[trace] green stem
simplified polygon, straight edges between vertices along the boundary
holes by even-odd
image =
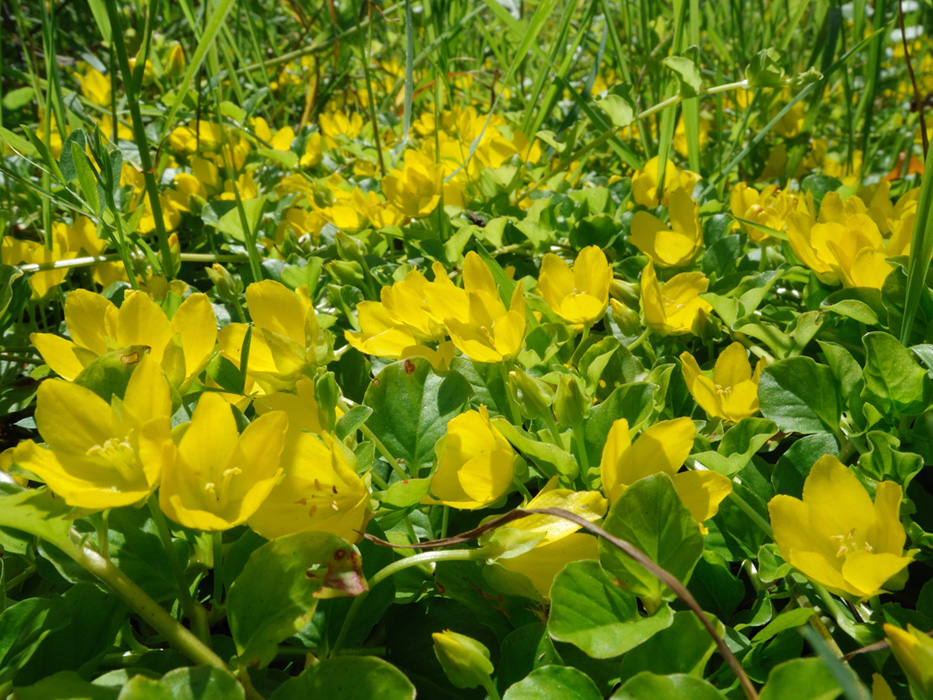
[[[753,522],[769,537],[773,539],[773,531],[771,525],[746,501],[733,490],[729,494],[728,498],[736,504],[745,514]]]
[[[225,670],[229,670],[223,660],[212,651],[207,645],[170,615],[111,562],[88,547],[73,547],[64,550],[75,562],[110,586],[119,597],[139,616],[193,662]]]
[[[222,532],[212,532],[213,556],[213,594],[212,607],[217,608],[221,607],[223,603],[223,568],[224,558],[222,538]]]
[[[485,549],[481,549],[429,551],[413,555],[396,561],[386,566],[371,577],[368,582],[368,590],[355,598],[344,620],[333,647],[330,651],[329,656],[333,656],[337,654],[343,645],[355,619],[367,596],[378,584],[396,573],[410,567],[443,561],[466,561],[479,560],[486,557]]]
[[[401,479],[406,480],[410,478],[406,471],[383,443],[375,435],[365,424],[360,426],[359,430],[364,436],[373,441],[375,447],[380,454],[389,464],[392,469]]]
[[[584,480],[588,482],[589,478],[590,463],[586,447],[585,436],[582,423],[572,427],[573,436],[579,453]]]
[[[487,693],[490,700],[501,700],[501,696],[499,694],[494,682],[490,676],[487,676],[483,682],[483,686]]]
[[[631,352],[641,346],[650,334],[650,329],[646,328],[638,338],[630,344],[626,346],[626,349]]]
[[[500,362],[498,365],[501,378],[502,378],[504,391],[506,396],[510,414],[513,424],[517,427],[521,427],[522,423],[520,410],[513,397],[509,389],[508,373],[508,369],[505,362]]]
[[[149,508],[160,536],[179,594],[179,601],[185,615],[190,621],[193,629],[201,641],[206,644],[210,638],[207,622],[207,614],[203,607],[195,601],[191,595],[181,564],[178,559],[172,543],[172,537],[165,517],[159,507],[154,494],[148,501]]]

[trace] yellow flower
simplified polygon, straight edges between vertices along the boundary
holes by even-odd
[[[164,470],[159,495],[160,507],[169,518],[186,527],[208,531],[226,530],[241,524],[253,515],[272,490],[281,474],[279,466],[288,420],[282,411],[271,412],[255,419],[239,435],[232,406],[215,392],[205,392],[200,398],[191,419],[178,445],[176,460]]]
[[[509,443],[491,423],[486,407],[481,405],[479,411],[471,410],[456,417],[448,423],[447,432],[436,444],[438,467],[431,479],[431,496],[426,497],[423,502],[430,504],[444,504],[455,508],[471,510],[483,507],[497,500],[507,492],[514,477],[514,451]]]
[[[304,151],[300,158],[299,163],[302,168],[311,168],[320,164],[323,157],[321,132],[315,132],[308,136],[305,142]]]
[[[636,172],[632,180],[632,194],[637,204],[647,207],[655,207],[659,204],[666,205],[670,196],[677,190],[684,190],[688,196],[692,194],[694,188],[701,178],[698,174],[677,168],[672,161],[668,161],[665,170],[663,194],[661,201],[658,201],[658,173],[659,159],[657,156],[652,158],[645,164],[644,169]]]
[[[628,488],[641,478],[663,472],[670,476],[679,497],[694,519],[701,523],[717,514],[720,502],[732,491],[732,483],[727,477],[712,471],[690,471],[678,472],[692,449],[696,430],[692,419],[682,417],[656,423],[645,430],[632,443],[627,421],[623,419],[616,420],[610,429],[600,462],[602,489],[612,503]]]
[[[468,311],[465,319],[450,317],[444,320],[452,341],[463,354],[478,362],[487,363],[499,362],[513,359],[523,348],[526,326],[525,303],[521,281],[516,285],[507,311],[500,298],[488,269],[477,254],[470,252],[467,257],[464,269],[465,287],[474,287],[468,293]],[[469,284],[467,275],[470,267],[485,278],[480,286]]]
[[[778,231],[782,231],[786,228],[788,215],[793,211],[807,212],[806,199],[798,198],[795,194],[781,190],[775,185],[769,185],[759,191],[743,182],[739,182],[733,189],[730,196],[730,206],[732,214],[736,217],[747,220]],[[757,242],[768,242],[772,240],[769,234],[746,224],[741,223],[750,240]]]
[[[70,382],[54,379],[43,382],[38,391],[35,418],[38,429],[49,448],[44,450],[31,440],[19,444],[14,451],[14,461],[46,483],[50,489],[70,506],[98,510],[139,503],[154,491],[164,470],[171,464],[174,450],[171,440],[171,420],[172,410],[169,386],[157,362],[150,356],[144,356],[132,373],[123,399],[114,396],[109,404],[91,390]]]
[[[682,334],[694,332],[694,327],[713,307],[698,296],[708,289],[709,280],[700,272],[681,273],[673,277],[663,285],[659,284],[653,264],[650,260],[641,274],[641,303],[646,325],[653,330],[663,335],[674,334]]]
[[[355,347],[366,354],[399,359],[405,350],[419,344],[442,340],[445,336],[444,324],[432,311],[426,297],[427,289],[436,284],[428,281],[420,271],[413,269],[404,279],[390,286],[383,287],[381,291],[381,302],[364,301],[356,305],[361,331],[357,333],[345,332],[345,338]],[[434,270],[436,278],[447,280],[446,271],[439,263],[435,263]]]
[[[888,580],[902,571],[913,559],[913,551],[904,553],[906,534],[898,516],[903,489],[892,481],[881,481],[876,488],[874,503],[856,476],[833,455],[824,455],[813,466],[804,484],[803,500],[785,495],[775,496],[768,505],[775,540],[784,560],[809,578],[835,593],[861,599],[884,593],[882,587]]]
[[[543,537],[532,549],[516,557],[499,559],[498,563],[529,578],[537,591],[543,598],[547,598],[554,578],[567,563],[584,559],[598,559],[597,538],[587,533],[579,533],[580,526],[567,520],[552,516],[532,515],[509,524],[508,528],[528,533],[540,533]],[[607,509],[607,502],[598,491],[576,491],[558,488],[556,476],[523,508],[527,509],[546,508],[559,508],[580,516],[591,522],[604,516]]]
[[[331,340],[328,333],[321,328],[306,284],[293,291],[272,279],[248,285],[245,295],[253,326],[249,348],[247,372],[266,392],[291,388],[306,372],[326,363],[332,356]],[[219,349],[238,367],[248,325],[240,323],[231,323],[224,327],[218,337]]]
[[[327,140],[329,146],[333,148],[336,144],[337,137],[342,136],[351,141],[357,138],[362,131],[364,124],[361,115],[355,112],[351,113],[335,112],[330,113],[326,112],[321,113],[318,118],[320,128]]]
[[[827,284],[842,284],[847,287],[863,287],[881,289],[884,281],[893,268],[887,262],[888,253],[881,232],[862,201],[857,197],[850,197],[844,201],[834,191],[825,195],[820,208],[819,218],[816,222],[808,213],[796,212],[788,218],[788,240],[795,255]],[[903,239],[902,232],[891,254],[902,254]]]
[[[919,697],[928,698],[933,697],[933,639],[909,623],[906,631],[889,624],[884,624],[883,628],[891,649],[894,655],[910,680],[911,686],[920,691]]]
[[[369,514],[369,492],[365,484],[357,474],[352,454],[328,433],[317,435],[302,430],[288,438],[282,458],[283,478],[249,521],[249,526],[265,538],[273,539],[301,532],[320,531],[333,533],[350,542],[358,540],[365,529]]]
[[[419,151],[407,150],[404,156],[404,166],[400,169],[393,169],[382,181],[382,187],[388,201],[408,218],[422,218],[431,214],[439,203],[443,186],[443,169]]]
[[[682,267],[688,265],[695,257],[703,243],[702,232],[699,220],[699,206],[685,190],[679,189],[670,194],[669,204],[670,228],[654,215],[644,211],[637,211],[632,218],[629,241],[658,265]]]
[[[111,104],[111,81],[109,76],[105,76],[92,67],[88,67],[86,74],[77,76],[81,87],[81,92],[83,96],[92,102],[102,107],[109,107]]]
[[[70,293],[65,299],[65,322],[72,340],[46,333],[32,333],[30,339],[49,366],[65,379],[73,380],[98,356],[130,346],[147,346],[152,359],[164,369],[173,383],[179,386],[197,375],[213,354],[217,334],[216,319],[209,301],[203,293],[192,294],[177,308],[171,322],[147,292],[137,291],[128,292],[120,309],[103,296],[79,289]]]
[[[545,255],[536,289],[555,313],[571,324],[588,325],[598,320],[604,313],[608,305],[609,287],[613,277],[613,273],[604,253],[598,246],[593,245],[583,249],[577,257],[572,270],[562,259],[552,253]]]
[[[715,362],[712,380],[703,374],[694,357],[688,352],[682,352],[681,357],[683,375],[690,393],[709,416],[735,422],[757,413],[759,409],[757,392],[758,384],[765,362],[763,358],[758,361],[753,374],[746,350],[741,343],[734,342],[722,352]]]

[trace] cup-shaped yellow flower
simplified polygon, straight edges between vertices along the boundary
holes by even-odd
[[[421,152],[414,150],[407,150],[404,156],[404,163],[402,169],[393,169],[382,181],[383,192],[390,203],[407,217],[414,218],[423,218],[432,213],[439,203],[443,187],[443,169]]]
[[[813,466],[804,483],[802,500],[786,495],[775,496],[768,505],[775,541],[785,561],[809,578],[835,593],[861,599],[883,593],[884,584],[904,569],[913,560],[913,552],[904,552],[906,534],[898,516],[903,490],[895,482],[883,481],[877,485],[874,502],[856,476],[833,455],[824,455]]]
[[[757,413],[759,409],[757,392],[759,379],[765,364],[764,358],[759,360],[753,372],[745,348],[736,341],[726,348],[717,359],[714,366],[712,379],[703,374],[695,358],[688,352],[682,352],[681,357],[683,375],[690,393],[709,416],[735,422]]]
[[[615,501],[627,488],[640,479],[661,472],[669,475],[681,500],[694,519],[701,523],[715,515],[721,502],[732,490],[732,483],[727,477],[712,471],[679,471],[691,451],[696,431],[692,419],[682,417],[671,420],[661,421],[645,429],[633,443],[626,419],[616,420],[610,429],[600,462],[600,472],[603,491],[611,502]]]
[[[514,477],[514,450],[508,441],[491,423],[486,407],[481,405],[479,410],[471,410],[456,417],[448,423],[447,432],[438,442],[435,449],[438,463],[437,469],[431,478],[431,495],[424,499],[424,503],[435,504],[439,503],[460,509],[470,510],[480,508],[497,500],[507,492]]]
[[[847,287],[881,288],[885,279],[892,269],[885,259],[890,255],[901,254],[903,237],[899,236],[890,253],[886,248],[880,229],[861,200],[854,196],[842,201],[837,193],[827,193],[822,201],[818,221],[808,213],[794,212],[789,216],[787,230],[789,243],[795,255],[827,284],[842,284]]]
[[[56,378],[43,382],[38,391],[35,421],[48,449],[42,448],[31,440],[20,443],[14,450],[14,461],[46,483],[51,490],[70,506],[98,510],[138,503],[148,497],[155,489],[164,470],[169,469],[174,452],[171,436],[171,402],[169,385],[155,359],[146,354],[131,375],[123,400],[115,396],[109,404],[91,390]]]
[[[788,215],[794,211],[806,212],[806,201],[799,198],[793,193],[780,189],[775,185],[768,185],[760,191],[741,182],[734,187],[730,195],[730,209],[734,216],[781,232],[786,228]],[[741,223],[750,240],[761,243],[773,240],[768,233],[749,225]]]
[[[642,273],[640,284],[641,292],[641,305],[645,323],[649,328],[663,335],[671,334],[675,335],[695,332],[696,325],[712,308],[711,304],[700,297],[708,288],[709,280],[700,272],[679,273],[662,285],[658,281],[653,263],[649,260]]]
[[[909,623],[906,631],[889,624],[884,624],[884,631],[892,651],[895,657],[910,680],[912,688],[920,692],[913,696],[928,699],[933,697],[933,639]]]
[[[213,354],[217,336],[217,321],[208,299],[204,293],[192,294],[184,300],[170,320],[149,294],[141,291],[129,292],[119,309],[103,296],[79,289],[68,294],[65,301],[65,322],[72,340],[48,333],[34,333],[29,337],[48,365],[63,378],[73,380],[98,356],[130,346],[145,346],[149,348],[149,355],[166,370],[173,383],[179,384],[196,376]]]
[[[603,251],[596,245],[585,247],[578,255],[572,269],[558,256],[550,253],[545,255],[536,289],[555,313],[568,322],[575,325],[589,325],[600,319],[608,306],[609,289],[613,276],[612,269]]]
[[[532,549],[516,557],[499,559],[498,563],[529,578],[541,598],[547,598],[554,579],[567,563],[584,559],[598,559],[597,539],[590,534],[578,532],[580,525],[553,516],[533,515],[508,524],[509,528],[527,533],[540,533],[543,537]],[[528,509],[545,508],[559,508],[580,516],[591,522],[595,521],[604,516],[608,506],[606,499],[597,491],[575,491],[557,488],[557,478],[550,481],[524,508]]]
[[[668,161],[665,169],[663,195],[660,202],[658,201],[659,159],[657,156],[650,159],[645,165],[644,169],[635,173],[632,180],[632,194],[637,204],[647,207],[655,207],[660,204],[665,205],[672,193],[678,190],[684,190],[689,197],[700,178],[699,175],[690,171],[679,169],[672,161]]]
[[[222,531],[242,524],[253,515],[272,490],[281,474],[280,459],[284,444],[288,421],[284,412],[275,411],[256,418],[239,435],[231,405],[217,393],[208,392],[203,394],[178,445],[176,460],[164,470],[159,496],[160,507],[169,518],[186,527],[208,531]]]
[[[522,284],[520,281],[515,287],[508,311],[503,305],[497,293],[473,292],[469,293],[469,314],[465,322],[455,318],[447,318],[446,323],[452,342],[465,355],[478,362],[487,363],[501,362],[514,358],[523,348],[526,326],[525,303]]]
[[[253,325],[246,372],[267,392],[293,387],[296,381],[317,366],[325,364],[332,356],[331,337],[320,325],[306,285],[294,291],[271,279],[248,285],[245,295]],[[247,329],[246,324],[232,323],[224,327],[218,337],[218,348],[238,367]]]
[[[699,220],[699,206],[685,190],[676,190],[670,195],[669,208],[670,227],[655,216],[645,211],[637,211],[632,218],[629,241],[651,259],[656,265],[682,267],[690,264],[703,244],[702,231]]]
[[[284,476],[249,520],[249,525],[262,536],[271,539],[308,531],[321,531],[333,533],[350,542],[358,540],[364,531],[369,515],[369,491],[351,463],[353,455],[328,433],[317,435],[307,432],[300,432],[289,436],[282,460]]]

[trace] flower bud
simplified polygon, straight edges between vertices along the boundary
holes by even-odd
[[[367,252],[365,246],[360,240],[353,237],[342,231],[338,231],[335,235],[335,241],[337,250],[340,258],[345,261],[353,261],[365,266],[364,256]]]
[[[215,287],[219,296],[226,301],[231,301],[237,298],[241,288],[236,280],[228,270],[218,263],[214,263],[211,267],[204,269],[211,280]]]
[[[458,688],[473,688],[489,684],[491,674],[494,668],[489,658],[491,653],[484,645],[467,636],[447,630],[432,635],[435,653],[449,681]]]
[[[508,389],[524,415],[534,418],[544,418],[550,414],[550,407],[554,393],[545,382],[530,376],[521,369],[517,368],[509,373]]]
[[[910,684],[914,692],[914,697],[926,700],[933,698],[933,639],[910,624],[906,631],[885,623],[884,630],[892,652],[910,680]]]
[[[575,377],[571,375],[562,375],[557,390],[554,401],[554,408],[559,424],[575,427],[581,425],[587,412],[589,402]]]
[[[610,286],[610,295],[616,299],[630,307],[638,307],[640,295],[638,285],[618,278],[614,278]]]
[[[342,284],[359,287],[363,284],[365,279],[362,266],[355,261],[335,260],[327,264],[328,271],[336,281]]]
[[[621,332],[627,336],[638,336],[642,331],[639,313],[635,310],[624,304],[612,299],[610,302],[611,315],[612,319],[618,326]]]
[[[184,74],[185,68],[185,59],[184,52],[180,44],[175,44],[170,51],[165,63],[165,74],[174,79],[180,78]]]
[[[336,421],[336,409],[340,396],[340,390],[338,386],[333,372],[328,372],[317,377],[314,384],[314,394],[320,409],[327,418],[328,430],[333,431]]]

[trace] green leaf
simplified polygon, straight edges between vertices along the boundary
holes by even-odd
[[[575,458],[567,451],[553,444],[539,441],[531,437],[523,430],[512,425],[509,421],[502,417],[492,419],[492,423],[512,445],[535,462],[548,477],[560,475],[571,481],[576,478],[579,473],[579,466]]]
[[[39,151],[27,140],[23,138],[6,128],[0,126],[0,139],[13,150],[28,158],[33,158],[39,156]]]
[[[358,405],[353,407],[338,419],[335,427],[335,431],[339,439],[343,440],[356,432],[367,420],[373,412],[371,408],[367,406]]]
[[[748,417],[741,420],[724,434],[716,452],[709,451],[692,455],[696,460],[710,469],[727,476],[731,476],[738,473],[750,462],[752,458],[777,432],[777,426],[769,420]]]
[[[725,700],[725,696],[713,686],[704,680],[681,674],[676,674],[664,676],[655,675],[646,671],[633,677],[626,682],[611,696],[610,700]]]
[[[399,508],[406,508],[418,504],[429,493],[431,480],[428,477],[423,479],[408,479],[394,482],[381,496],[382,503]]]
[[[807,658],[805,659],[794,659],[776,666],[769,674],[767,681],[760,694],[761,700],[832,700],[842,694],[842,689],[838,684],[831,672],[819,658]]]
[[[662,60],[662,64],[672,70],[678,79],[680,96],[685,99],[694,97],[698,94],[702,87],[702,77],[699,69],[694,61],[684,56],[668,56]]]
[[[203,666],[179,668],[171,671],[158,680],[140,676],[134,677],[125,685],[117,700],[243,700],[245,696],[243,686],[231,673],[217,668]]]
[[[766,367],[762,373],[758,388],[758,396],[762,414],[785,432],[813,433],[829,431],[835,433],[839,430],[840,403],[836,381],[830,368],[819,364],[810,358],[801,356],[784,359]]]
[[[556,665],[548,665],[533,670],[526,678],[510,687],[503,696],[503,700],[565,700],[570,697],[576,700],[602,700],[603,696],[592,679],[583,672],[571,667]]]
[[[865,384],[861,396],[872,403],[885,414],[897,416],[917,415],[929,407],[933,387],[927,373],[915,360],[908,349],[892,336],[883,332],[873,332],[865,335],[862,340],[866,351],[866,362],[863,373]]]
[[[27,532],[64,549],[73,548],[69,535],[71,528],[71,521],[68,517],[72,509],[59,498],[55,497],[47,488],[26,490],[10,495],[0,497],[0,527],[7,527]]]
[[[351,546],[335,535],[321,531],[288,536],[268,543],[253,552],[243,571],[230,588],[228,599],[229,622],[239,657],[243,664],[265,666],[275,658],[278,643],[299,631],[313,616],[319,598],[331,592],[324,588],[342,584],[353,595],[366,589],[359,571],[359,558]]]
[[[640,429],[641,425],[651,414],[655,397],[658,393],[658,385],[646,382],[636,382],[619,386],[604,400],[591,409],[584,424],[584,432],[588,453],[596,462],[601,454],[612,425],[617,419],[623,418],[627,420],[632,433]]]
[[[553,639],[573,644],[592,657],[602,659],[616,657],[632,649],[672,623],[673,616],[668,606],[663,606],[651,617],[643,617],[639,612],[636,598],[618,586],[596,561],[584,560],[569,563],[557,575],[551,587],[551,611],[548,620],[548,632]]]
[[[204,223],[212,226],[242,243],[246,243],[250,240],[249,232],[256,232],[266,200],[264,196],[241,201],[249,231],[244,231],[243,222],[236,202],[227,200],[216,200],[211,202],[203,208],[202,212]]]
[[[120,691],[116,688],[96,685],[87,681],[74,671],[63,671],[47,677],[34,684],[24,687],[17,687],[14,691],[14,697],[18,700],[116,700]]]
[[[118,632],[126,617],[126,606],[111,592],[94,583],[80,582],[61,593],[61,599],[64,604],[61,624],[46,635],[29,660],[22,663],[15,676],[15,684],[29,684],[63,671],[78,670],[94,663],[113,647]]]
[[[797,608],[781,613],[775,618],[765,627],[758,632],[753,638],[754,644],[761,644],[771,639],[782,632],[795,628],[807,623],[817,612],[812,608],[807,607],[805,608]]]
[[[697,524],[679,498],[668,474],[660,473],[639,480],[624,492],[612,506],[603,526],[607,532],[631,543],[664,569],[683,582],[687,581],[703,551],[704,543]],[[610,575],[616,578],[620,587],[644,599],[647,605],[658,606],[662,598],[672,598],[673,594],[649,572],[631,558],[603,540],[599,542],[600,562]]]
[[[417,476],[420,470],[428,468],[433,463],[435,443],[445,434],[448,421],[462,412],[473,392],[468,382],[458,372],[451,372],[442,378],[434,372],[429,361],[416,357],[386,366],[372,382],[366,392],[363,403],[374,411],[367,421],[367,426],[397,459],[404,460],[412,476]]]
[[[624,681],[644,671],[661,674],[682,673],[699,677],[715,649],[715,642],[695,614],[689,610],[674,613],[671,625],[623,656],[620,668],[620,677]],[[721,635],[724,631],[720,622],[708,615]]]
[[[69,622],[64,604],[60,598],[29,598],[12,605],[0,613],[0,682],[8,682],[32,656],[38,649],[43,640],[54,631],[63,627]]]
[[[14,110],[19,109],[29,104],[33,99],[35,92],[31,86],[25,86],[7,91],[3,96],[2,101],[3,108],[7,110]]]
[[[607,114],[616,128],[625,128],[634,122],[637,111],[635,103],[630,94],[631,92],[629,86],[619,85],[612,88],[607,96],[595,102]]]
[[[112,562],[157,602],[168,601],[177,596],[178,586],[172,573],[170,564],[157,527],[147,508],[121,508],[111,511],[108,521],[108,537]],[[189,555],[189,545],[185,539],[175,539],[173,545],[180,560],[185,561]]]
[[[536,668],[553,664],[561,664],[562,660],[548,634],[545,623],[534,622],[514,630],[506,636],[501,645],[501,652],[496,675],[496,681],[500,690],[505,689],[523,678]]]
[[[802,498],[803,484],[813,465],[820,457],[826,454],[838,455],[839,445],[834,435],[827,433],[815,433],[795,440],[783,455],[778,459],[771,476],[772,483],[777,493],[789,495],[798,498]]]
[[[98,189],[97,179],[88,159],[84,151],[76,142],[72,142],[71,147],[72,159],[77,178],[83,195],[91,210],[94,215],[100,214],[101,204]]]
[[[893,435],[879,431],[869,431],[866,436],[870,447],[868,452],[860,456],[859,465],[868,476],[879,481],[886,480],[892,480],[906,488],[912,479],[923,467],[923,458],[917,454],[897,451],[902,442]]]
[[[759,52],[752,60],[745,72],[749,88],[777,87],[781,85],[784,71],[780,64],[783,57],[777,49],[770,47]]]
[[[123,397],[132,374],[136,366],[148,350],[147,346],[136,345],[106,353],[96,358],[83,369],[79,375],[75,378],[74,383],[89,389],[109,403],[113,396]]]
[[[405,675],[390,663],[376,657],[358,656],[346,656],[323,660],[311,666],[298,676],[285,682],[271,695],[270,700],[307,700],[311,698],[331,698],[343,700],[415,700],[415,688]]]
[[[65,182],[70,184],[77,176],[77,171],[75,167],[72,144],[77,146],[82,153],[86,147],[87,143],[87,136],[83,129],[77,129],[73,131],[64,139],[58,164]]]

